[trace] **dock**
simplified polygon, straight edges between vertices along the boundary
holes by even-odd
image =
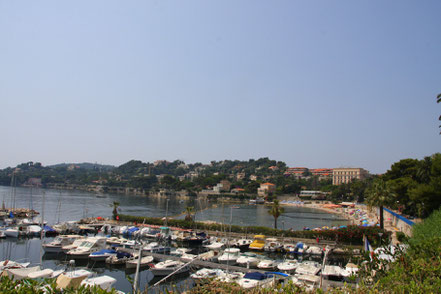
[[[246,273],[251,272],[260,272],[262,273],[267,272],[263,270],[247,268],[243,267],[211,262],[197,259],[192,262],[192,265],[202,268],[206,268],[219,269],[226,270],[234,272],[234,271]],[[171,255],[158,254],[158,253],[143,252],[143,255],[153,256],[156,260],[165,260],[167,259],[179,261],[186,263],[190,261],[189,259],[183,259],[179,257]]]

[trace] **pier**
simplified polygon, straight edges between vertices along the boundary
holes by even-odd
[[[250,272],[254,272],[258,271],[263,273],[267,271],[256,269],[251,269],[243,267],[224,264],[206,261],[205,261],[197,259],[192,262],[192,265],[194,265],[198,267],[205,268],[219,269],[226,270],[234,272],[234,271],[247,273]],[[179,261],[186,263],[190,261],[189,259],[184,259],[176,256],[160,254],[157,253],[143,252],[143,255],[153,256],[156,260],[165,260],[167,259]]]

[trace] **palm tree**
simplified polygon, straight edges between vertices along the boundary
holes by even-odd
[[[116,220],[117,218],[118,212],[118,208],[120,205],[120,203],[116,201],[114,201],[111,206],[113,207],[112,216],[113,216],[113,220]]]
[[[280,215],[284,213],[284,208],[279,205],[279,201],[278,200],[274,200],[272,207],[268,211],[268,213],[274,217],[274,228],[277,229],[277,220]]]
[[[186,209],[185,213],[186,212],[185,220],[188,221],[193,221],[193,217],[192,214],[194,210],[194,207],[188,206],[187,205]]]
[[[384,180],[380,179],[376,179],[372,184],[367,191],[367,196],[366,198],[368,206],[371,207],[378,206],[380,211],[380,228],[384,230],[384,224],[383,207],[392,203],[394,203],[394,199],[395,195],[391,190],[388,184]]]

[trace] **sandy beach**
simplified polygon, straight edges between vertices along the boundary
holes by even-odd
[[[365,220],[370,224],[374,224],[378,223],[377,217],[374,213],[369,211],[366,205],[360,205],[358,204],[353,207],[337,207],[337,205],[334,206],[331,202],[309,203],[298,204],[294,203],[287,203],[285,202],[281,205],[290,206],[305,207],[320,210],[329,213],[338,215],[343,218],[348,220],[350,224],[357,225],[361,225],[363,220]]]

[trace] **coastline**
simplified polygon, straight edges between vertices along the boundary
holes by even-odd
[[[342,218],[348,221],[350,225],[361,225],[362,220],[366,220],[370,224],[376,224],[377,220],[367,209],[366,205],[356,205],[350,208],[337,207],[333,208],[324,206],[329,205],[329,203],[311,203],[301,204],[281,203],[281,205],[286,206],[290,206],[303,207],[310,208],[322,211],[328,213],[340,216]]]

